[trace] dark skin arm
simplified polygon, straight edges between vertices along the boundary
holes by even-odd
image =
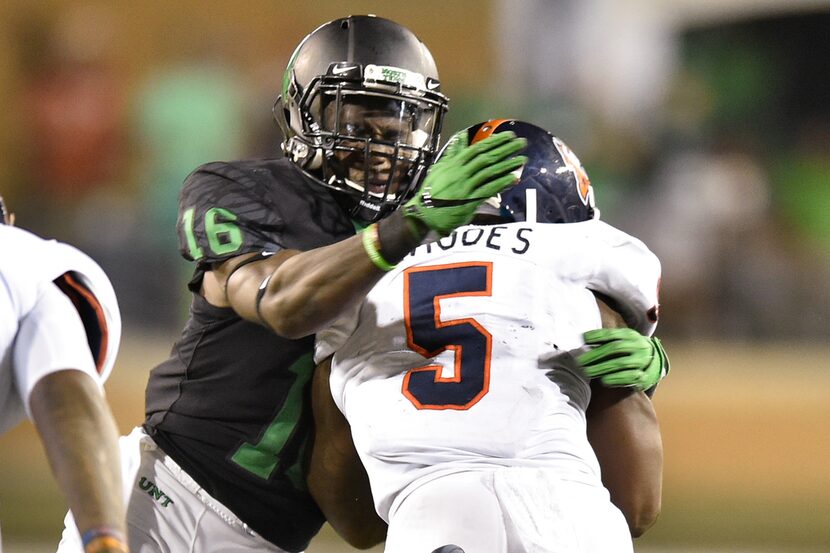
[[[359,302],[383,274],[366,255],[359,236],[354,236],[340,242],[310,251],[284,250],[266,259],[245,265],[228,278],[238,263],[251,255],[246,255],[231,259],[205,274],[203,289],[206,300],[215,305],[232,307],[242,318],[263,324],[282,336],[291,339],[301,338],[322,329],[343,311]],[[261,320],[257,313],[256,300],[260,284],[271,275],[260,305]]]
[[[612,502],[623,512],[633,537],[639,537],[655,523],[661,508],[663,452],[658,422],[650,399],[642,392],[624,388],[606,388],[595,382],[592,386],[592,399],[587,413],[588,423],[588,438],[600,462],[603,483],[610,492]]]
[[[315,439],[307,479],[309,490],[328,521],[338,534],[351,545],[359,549],[367,549],[385,540],[387,526],[375,511],[367,474],[355,450],[349,425],[332,398],[329,385],[331,366],[331,356],[318,366],[314,374],[311,391],[315,422]]]
[[[94,381],[89,375],[77,370],[63,370],[45,376],[35,386],[30,396],[30,406],[34,423],[43,444],[51,469],[72,513],[81,534],[92,528],[107,526],[126,535],[124,507],[118,445],[118,430],[109,407]],[[123,553],[123,549],[103,549],[101,553]]]
[[[384,273],[367,257],[360,234],[336,243],[308,251],[283,250],[272,256],[246,265],[234,271],[239,264],[255,254],[245,254],[226,261],[205,274],[202,293],[211,304],[222,307],[232,307],[242,318],[263,324],[282,336],[291,339],[298,339],[321,330],[344,311],[360,302]],[[419,242],[423,232],[411,230],[398,211],[379,223],[385,242],[396,245],[401,257]],[[257,315],[256,300],[260,285],[270,276]]]
[[[587,412],[587,435],[600,463],[603,483],[610,493],[612,502],[623,512],[633,537],[639,537],[657,521],[661,508],[663,460],[663,449],[659,425],[651,400],[642,392],[627,388],[606,388],[596,380],[591,383],[592,397]],[[599,300],[604,328],[625,326],[621,317]]]

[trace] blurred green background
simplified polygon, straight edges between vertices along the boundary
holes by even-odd
[[[313,2],[153,0],[129,3],[70,0],[6,0],[0,4],[0,190],[26,228],[76,244],[99,260],[113,280],[125,318],[124,347],[107,390],[124,433],[140,422],[147,371],[164,358],[185,317],[188,265],[178,257],[175,231],[176,199],[180,182],[193,167],[208,160],[277,155],[280,140],[270,112],[288,56],[301,38],[321,23],[345,14],[373,13],[396,20],[413,30],[432,50],[451,104],[444,135],[489,117],[524,118],[546,127],[573,147],[591,176],[603,219],[643,239],[663,261],[660,330],[673,360],[673,372],[656,397],[666,448],[664,509],[658,524],[638,543],[638,551],[830,551],[830,401],[830,55],[830,1],[822,0],[475,0],[401,2],[317,0]],[[56,542],[64,510],[31,425],[27,424],[0,438],[0,521],[6,553],[49,551]],[[311,552],[348,551],[327,529],[312,545]]]

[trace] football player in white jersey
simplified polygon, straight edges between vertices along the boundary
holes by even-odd
[[[367,471],[377,512],[388,524],[387,553],[424,553],[452,543],[469,552],[567,551],[572,552],[632,552],[632,537],[651,525],[659,509],[663,454],[656,417],[644,390],[653,387],[669,368],[659,340],[647,338],[656,328],[660,263],[642,242],[598,220],[588,176],[575,156],[562,141],[534,125],[512,120],[496,120],[476,125],[456,135],[442,156],[447,157],[495,132],[511,131],[528,140],[520,182],[493,200],[476,223],[416,249],[388,272],[355,310],[318,335],[315,357],[321,364],[313,392],[317,429],[338,426],[337,413],[316,407],[331,398],[347,419],[358,455]],[[340,464],[347,446],[341,450],[315,450],[310,475]],[[335,529],[338,520],[327,508],[332,494],[311,488]],[[360,498],[338,482],[332,488],[342,490],[339,509]],[[633,329],[599,330],[613,314]],[[602,483],[608,470],[611,492],[619,494],[618,509]]]
[[[103,384],[112,369],[120,340],[121,326],[120,313],[110,281],[94,261],[74,247],[51,240],[45,240],[29,232],[11,226],[12,219],[0,199],[0,363],[0,432],[4,432],[28,417],[33,421],[62,494],[75,514],[87,553],[126,553],[125,520],[117,443],[118,428],[103,394]]]

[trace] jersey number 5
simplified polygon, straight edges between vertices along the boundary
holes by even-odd
[[[411,268],[406,270],[404,276],[404,312],[408,347],[428,359],[448,350],[454,351],[454,371],[451,377],[442,377],[442,366],[434,364],[409,370],[403,379],[402,392],[418,409],[467,410],[476,403],[489,391],[492,335],[473,318],[466,318],[442,321],[440,300],[448,298],[472,296],[490,296],[492,287],[492,262],[476,262]]]

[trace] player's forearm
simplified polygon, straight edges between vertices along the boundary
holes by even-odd
[[[42,441],[53,473],[74,517],[81,535],[94,528],[110,528],[124,536],[126,530],[118,445],[118,430],[108,405],[90,376],[78,370],[65,370],[48,375],[38,382],[33,391],[30,400],[33,419]],[[118,549],[104,549],[101,551],[118,551]]]
[[[358,236],[324,247],[304,252],[291,250],[280,252],[269,259],[249,264],[232,273],[227,282],[227,298],[231,307],[243,318],[266,325],[281,336],[294,339],[309,335],[322,328],[347,308],[361,300],[383,273],[368,258]]]
[[[289,338],[298,338],[312,334],[323,328],[344,311],[361,301],[385,272],[368,256],[364,236],[360,234],[331,245],[307,251],[282,251],[268,259],[248,264],[235,272],[232,266],[222,270],[231,275],[227,280],[227,297],[230,304],[239,315],[249,320],[261,322],[282,336]],[[378,253],[390,264],[395,264],[418,244],[422,235],[405,226],[400,215],[396,213],[379,223]]]
[[[384,273],[368,259],[358,236],[333,245],[294,256],[279,268],[270,281],[261,305],[261,312],[267,323],[279,333],[288,337],[299,337],[311,334],[323,328],[341,313],[360,302]]]
[[[610,492],[612,502],[623,512],[633,537],[641,536],[656,521],[661,509],[663,457],[663,449],[658,421],[651,402],[644,393],[622,388],[604,388],[595,384],[588,412],[588,438],[595,451],[601,467],[603,483]]]

